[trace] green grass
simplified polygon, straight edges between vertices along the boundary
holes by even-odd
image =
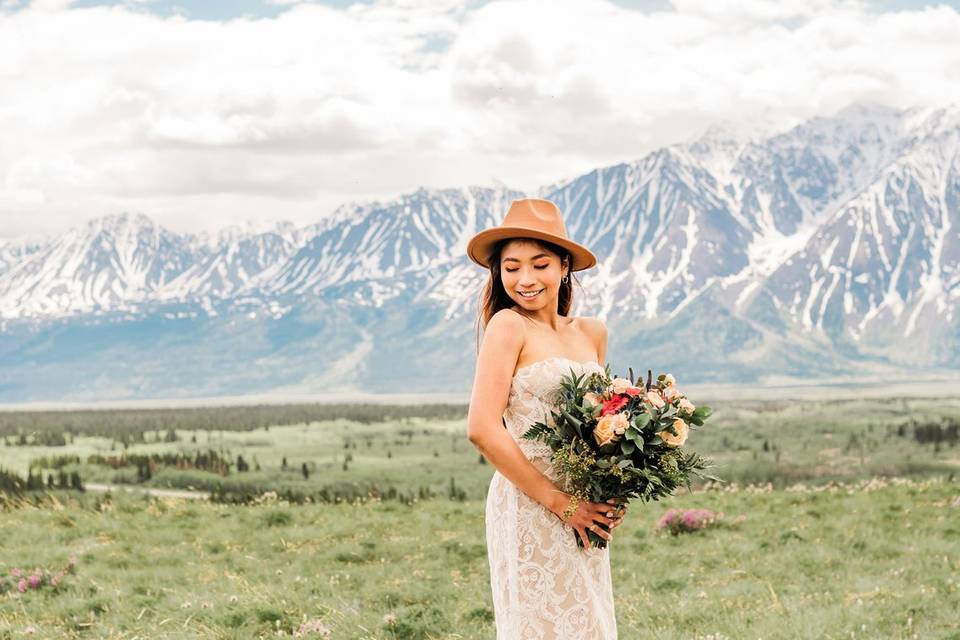
[[[196,502],[74,495],[57,508],[24,508],[4,514],[0,528],[0,571],[7,574],[12,566],[58,568],[73,554],[79,563],[61,590],[0,595],[0,638],[18,637],[30,626],[42,637],[155,638],[240,638],[288,636],[303,619],[320,619],[333,630],[333,638],[493,638],[482,502],[434,500],[408,505],[393,503],[235,507]],[[616,611],[621,638],[960,638],[960,508],[952,506],[960,495],[960,483],[942,480],[882,482],[866,487],[779,491],[747,490],[682,493],[665,502],[633,505],[611,546]],[[658,534],[653,525],[668,507],[700,507],[725,512],[724,526],[675,537]]]
[[[58,569],[73,555],[79,563],[60,590],[0,594],[0,640],[23,637],[32,628],[38,638],[244,638],[288,636],[304,620],[320,620],[333,630],[332,639],[494,638],[482,502],[493,470],[466,440],[466,421],[409,418],[367,423],[342,419],[251,430],[178,431],[181,441],[130,445],[129,452],[144,453],[215,448],[260,464],[262,470],[222,477],[199,471],[160,470],[148,484],[184,488],[219,481],[309,492],[343,484],[394,486],[412,494],[426,486],[441,497],[408,505],[398,501],[292,506],[273,501],[247,507],[139,497],[57,493],[55,503],[0,512],[0,576],[14,567]],[[618,625],[622,639],[960,638],[957,584],[960,573],[960,505],[960,447],[922,445],[896,429],[908,419],[936,421],[960,416],[960,399],[915,399],[721,403],[707,427],[693,432],[687,444],[719,465],[711,472],[730,481],[724,489],[680,494],[660,503],[633,505],[611,546]],[[78,436],[66,447],[0,446],[0,466],[22,472],[39,456],[121,452],[123,447],[105,438]],[[724,526],[671,539],[655,532],[654,523],[670,507],[701,507],[725,512]],[[77,467],[87,482],[116,482],[137,472],[83,464]],[[466,494],[463,501],[445,499],[452,478]],[[909,476],[862,486],[872,476]],[[299,471],[306,462],[310,478]]]

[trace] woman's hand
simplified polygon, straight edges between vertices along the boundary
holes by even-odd
[[[612,534],[599,525],[603,525],[611,529],[618,525],[615,511],[610,504],[586,501],[580,501],[574,513],[564,522],[575,530],[586,548],[590,548],[591,544],[587,532],[588,528],[600,537],[608,541],[612,539]],[[573,497],[569,494],[563,493],[565,499],[561,500],[557,515],[563,520],[563,514]]]
[[[613,518],[613,522],[610,527],[611,530],[615,528],[621,524],[627,508],[626,501],[621,499],[610,499],[606,501],[610,505],[616,505],[616,508],[611,511],[608,511],[606,515]]]

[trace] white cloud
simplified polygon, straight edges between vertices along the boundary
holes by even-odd
[[[295,4],[275,19],[239,19],[223,22],[165,18],[121,6],[77,9],[60,0],[45,0],[0,15],[0,236],[60,230],[83,219],[123,210],[141,211],[177,229],[209,228],[248,218],[289,218],[301,223],[313,222],[346,200],[387,197],[414,188],[502,182],[525,189],[602,165],[638,157],[650,149],[688,137],[715,120],[772,119],[785,125],[862,99],[900,106],[960,101],[960,13],[945,6],[898,13],[872,13],[860,2],[821,0],[674,0],[672,10],[648,13],[620,8],[604,0],[500,1],[476,8],[457,1],[386,0],[336,9],[309,3]]]

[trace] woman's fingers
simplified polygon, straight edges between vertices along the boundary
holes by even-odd
[[[615,515],[621,515],[626,512],[627,506],[626,500],[618,498],[612,498],[606,501],[605,508],[608,511],[613,511]]]
[[[602,527],[596,524],[592,524],[587,528],[592,531],[598,536],[608,541],[611,537],[611,534]]]
[[[593,503],[594,507],[594,511],[591,515],[592,519],[605,525],[609,525],[615,515],[615,513],[610,509],[609,505],[598,503]]]
[[[621,499],[611,499],[604,502],[587,502],[580,504],[586,513],[580,513],[576,523],[569,523],[575,530],[585,548],[591,547],[588,530],[592,530],[597,536],[607,541],[613,539],[612,530],[621,524],[626,507]],[[582,520],[585,515],[586,523]]]
[[[590,546],[589,536],[587,534],[585,528],[577,528],[578,534],[585,548],[589,548]]]
[[[622,517],[626,513],[627,509],[627,504],[622,501],[620,502],[616,502],[611,505],[608,505],[607,508],[608,514],[614,517]]]

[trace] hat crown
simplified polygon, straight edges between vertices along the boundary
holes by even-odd
[[[533,198],[524,198],[513,200],[504,218],[502,226],[515,226],[541,230],[545,232],[564,237],[568,237],[563,219],[560,211],[556,204],[549,200]]]
[[[597,261],[596,256],[585,246],[574,241],[568,236],[562,214],[558,206],[551,201],[538,198],[524,198],[513,200],[501,224],[478,232],[471,237],[467,243],[466,251],[469,258],[478,265],[489,268],[488,260],[497,242],[518,238],[526,238],[558,244],[570,252],[572,259],[571,270],[576,271],[592,267]]]

